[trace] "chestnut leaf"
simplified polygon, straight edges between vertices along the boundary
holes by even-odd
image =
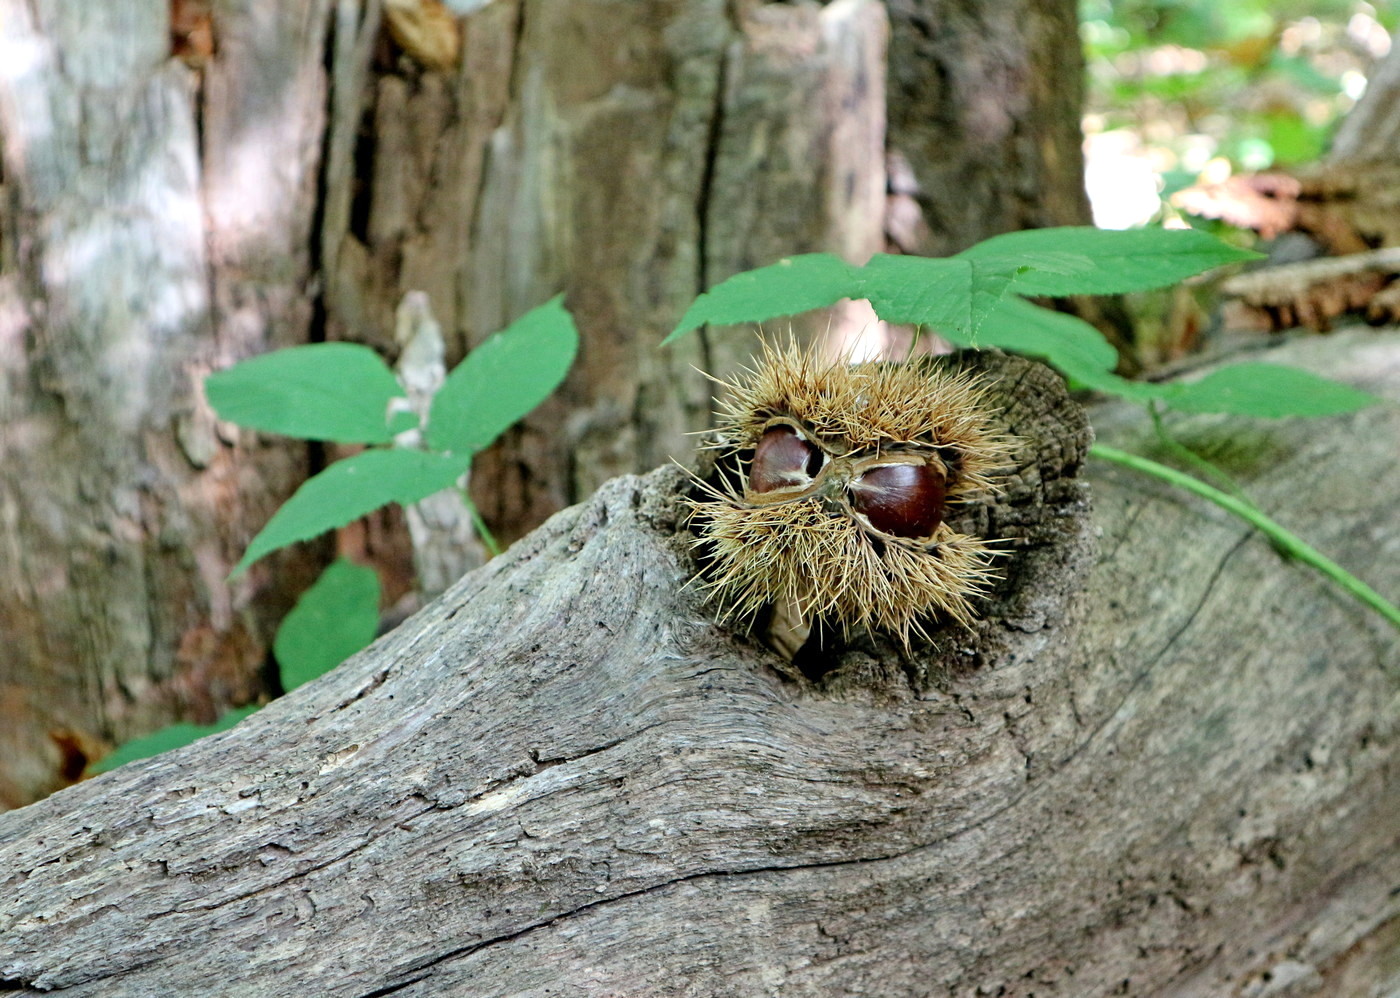
[[[211,724],[177,723],[158,730],[149,735],[126,742],[90,767],[92,773],[106,772],[119,766],[184,746],[206,736],[228,730],[259,709],[258,705],[249,705],[226,713],[217,721]]]
[[[235,577],[263,556],[295,542],[305,540],[348,523],[391,502],[409,505],[452,485],[469,469],[471,454],[445,455],[401,448],[372,449],[337,462],[303,483],[254,538],[230,576]]]
[[[1181,411],[1204,413],[1224,413],[1265,418],[1329,416],[1355,411],[1380,401],[1376,396],[1297,368],[1262,362],[1246,362],[1223,367],[1194,382],[1157,386],[1166,405]]]
[[[273,643],[283,692],[288,692],[325,673],[372,642],[378,629],[380,589],[377,575],[373,570],[340,557],[328,566],[313,585],[301,594],[296,604],[279,626]]]
[[[813,253],[788,257],[766,266],[736,274],[698,296],[689,307],[674,330],[661,342],[665,345],[704,324],[726,325],[761,322],[825,307],[851,295],[858,285],[857,268],[829,253]]]
[[[205,378],[205,393],[219,418],[256,430],[306,439],[347,443],[386,443],[393,437],[387,414],[391,400],[405,395],[400,383],[376,352],[365,346],[348,343],[321,343],[288,348],[253,357]]]
[[[1000,257],[982,261],[876,254],[863,268],[851,265],[830,254],[817,253],[793,256],[764,267],[732,276],[698,297],[663,343],[669,343],[705,324],[755,323],[829,306],[845,298],[869,300],[877,315],[885,321],[925,325],[959,334],[974,332],[981,320],[1019,276],[1038,264],[1059,268],[1051,253],[1040,254],[1037,259]]]
[[[1107,230],[1090,227],[1061,227],[1020,231],[991,237],[958,254],[954,259],[977,260],[1001,257],[1033,257],[1039,254],[1052,254],[1067,262],[1077,256],[1079,266],[1035,267],[1017,279],[1016,292],[1028,296],[1057,297],[1084,294],[1116,294],[1168,286],[1221,265],[1264,258],[1260,253],[1232,246],[1204,232],[1192,229],[1149,228],[1125,230]]]
[[[450,373],[432,401],[425,440],[431,449],[469,456],[489,446],[503,432],[545,400],[565,378],[577,352],[579,336],[572,318],[562,303],[562,294],[525,314],[481,343]]]

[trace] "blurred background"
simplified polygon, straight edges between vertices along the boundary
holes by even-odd
[[[1173,196],[1196,185],[1220,184],[1235,174],[1304,166],[1320,160],[1343,117],[1363,94],[1373,65],[1389,53],[1400,5],[1336,0],[1309,2],[1178,0],[1083,0],[1080,5],[1080,32],[1086,57],[1088,89],[1083,121],[1087,187],[1097,226],[1123,228],[1179,217],[1182,209]]]

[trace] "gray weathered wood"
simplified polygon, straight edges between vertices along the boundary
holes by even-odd
[[[1034,207],[1083,200],[1075,150],[1076,87],[1060,85],[1075,49],[1072,0],[1025,0],[1034,17],[957,15],[940,21],[933,54],[958,77],[953,100],[928,84],[929,49],[907,44],[944,5],[873,0],[504,0],[454,3],[458,21],[432,20],[461,59],[419,58],[391,42],[379,0],[112,0],[0,0],[0,614],[10,654],[0,659],[0,808],[21,805],[75,779],[91,757],[175,718],[205,721],[260,694],[271,630],[329,556],[329,543],[278,552],[231,585],[225,577],[251,537],[326,453],[219,423],[198,390],[204,374],[267,348],[323,339],[362,341],[395,358],[393,311],[411,290],[428,294],[453,362],[509,320],[563,290],[583,333],[578,362],[563,390],[475,462],[471,487],[492,528],[509,541],[612,477],[681,456],[708,415],[710,386],[696,368],[722,375],[754,346],[750,331],[706,329],[664,352],[653,348],[698,293],[735,272],[794,253],[827,249],[858,262],[882,247],[886,107],[919,132],[909,157],[931,156],[942,201],[966,201],[994,227],[1087,219]],[[388,603],[399,606],[412,577],[406,533],[392,511],[338,532],[337,547],[376,565]],[[895,76],[919,75],[885,99],[889,10],[899,25]],[[1008,101],[1015,128],[981,129],[988,101]],[[934,213],[967,243],[978,237],[952,211]],[[1067,169],[1042,169],[1069,137]],[[950,142],[919,122],[949,122]],[[969,93],[982,109],[965,118],[959,109]]]
[[[1389,53],[1369,69],[1365,94],[1341,122],[1328,152],[1328,163],[1349,165],[1393,162],[1396,150],[1400,143],[1400,116],[1395,113],[1395,103],[1400,91],[1400,46],[1393,41]]]
[[[1393,631],[1213,507],[1112,468],[1093,474],[1099,554],[1077,606],[1002,624],[1005,651],[920,693],[873,666],[867,683],[803,684],[779,676],[769,653],[712,625],[683,584],[690,570],[685,540],[675,535],[677,470],[611,481],[590,501],[563,512],[344,667],[266,708],[232,732],[70,789],[0,818],[0,979],[10,989],[56,989],[72,995],[787,995],[1391,994],[1400,878],[1400,654]],[[1215,451],[1258,501],[1385,592],[1400,593],[1399,413],[1393,404],[1330,420],[1263,424],[1198,417],[1182,428],[1193,440],[1239,439]],[[1364,333],[1301,341],[1272,354],[1400,399],[1400,336]],[[1148,441],[1141,417],[1109,405],[1096,418],[1116,443]]]

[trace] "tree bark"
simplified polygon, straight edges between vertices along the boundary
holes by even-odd
[[[1085,184],[1080,122],[1084,97],[1084,59],[1078,32],[1078,5],[1072,0],[1013,0],[991,4],[980,0],[886,0],[891,26],[888,62],[888,148],[891,158],[888,236],[900,251],[932,256],[949,256],[989,237],[1021,229],[1093,224]],[[1120,351],[1119,373],[1131,375],[1141,370],[1130,316],[1119,298],[1078,296],[1059,304],[1099,328]]]
[[[880,249],[883,190],[885,17],[877,0],[736,5],[720,0],[664,0],[627,4],[587,0],[497,0],[464,21],[462,66],[453,72],[428,72],[406,57],[363,64],[378,26],[373,17],[336,37],[336,79],[346,81],[331,122],[332,171],[323,244],[329,272],[329,336],[357,339],[391,352],[392,314],[407,291],[425,291],[447,337],[451,362],[520,314],[563,289],[583,337],[579,359],[565,387],[476,463],[471,480],[475,501],[496,535],[511,541],[615,475],[646,469],[688,450],[687,433],[706,424],[710,387],[695,368],[721,372],[754,347],[750,334],[706,332],[664,352],[655,348],[697,294],[730,274],[798,252],[832,249],[860,262]],[[355,23],[356,0],[341,0],[342,22]]]
[[[185,63],[170,58],[171,24],[168,0],[104,4],[0,1],[0,121],[4,203],[0,210],[0,587],[0,630],[6,641],[0,682],[0,808],[18,806],[76,779],[87,762],[120,741],[185,715],[211,722],[226,706],[255,697],[272,626],[313,576],[317,553],[289,554],[235,587],[224,581],[245,543],[307,472],[304,450],[219,428],[199,389],[203,375],[251,353],[305,340],[310,317],[308,249],[324,88],[319,68],[324,3],[251,11],[222,3],[220,53],[202,83]]]
[[[926,255],[947,256],[991,236],[1027,228],[1092,224],[1084,181],[1080,117],[1083,107],[1084,70],[1076,4],[1070,0],[1018,0],[992,4],[973,0],[886,0],[891,22],[889,61],[889,148],[909,162],[927,229],[923,241],[907,249]]]
[[[678,470],[617,480],[548,523],[345,666],[266,708],[233,731],[69,789],[0,819],[0,978],[10,990],[112,995],[218,992],[228,995],[1099,995],[1370,995],[1394,990],[1400,873],[1400,740],[1395,632],[1306,570],[1283,562],[1243,524],[1183,494],[1113,469],[1094,469],[1092,522],[1072,473],[1084,440],[1047,378],[1025,375],[1007,416],[1041,458],[1014,475],[1008,498],[984,511],[1019,542],[1009,585],[973,635],[940,634],[938,648],[900,665],[851,648],[818,683],[783,676],[773,654],[713,624],[684,583],[693,569],[677,512]],[[1238,477],[1260,504],[1384,592],[1398,592],[1399,410],[1391,404],[1324,421],[1257,424],[1198,416],[1181,429]],[[1400,399],[1400,336],[1365,333],[1299,341],[1270,355]],[[1116,444],[1151,444],[1140,411],[1105,405],[1094,420]],[[1088,571],[1082,594],[1068,594],[1079,565]]]

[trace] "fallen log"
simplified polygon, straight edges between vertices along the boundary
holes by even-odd
[[[831,995],[1374,994],[1397,986],[1394,954],[1400,943],[1400,659],[1394,630],[1307,570],[1284,562],[1245,525],[1185,494],[1114,468],[1092,467],[1093,516],[1076,475],[1085,437],[1052,380],[1009,362],[1018,390],[1007,419],[1032,447],[1001,502],[974,512],[1017,541],[1008,580],[975,633],[941,634],[936,650],[906,657],[869,645],[834,654],[819,677],[795,673],[758,642],[714,624],[687,580],[695,569],[678,499],[687,481],[677,469],[613,480],[587,502],[564,511],[334,673],[279,700],[227,733],[119,770],[0,817],[0,990],[88,995]],[[1180,429],[1235,475],[1258,503],[1386,594],[1400,593],[1400,409],[1391,404],[1328,420],[1268,423],[1195,417]],[[1400,335],[1364,332],[1296,342],[1270,356],[1400,399]],[[1151,446],[1140,415],[1110,404],[1093,415],[1101,435],[1128,448]]]

